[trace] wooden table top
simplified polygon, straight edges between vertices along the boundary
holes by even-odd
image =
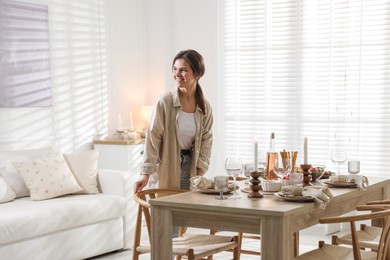
[[[268,194],[261,198],[247,198],[247,193],[240,192],[241,199],[233,200],[235,199],[219,200],[214,198],[218,195],[208,194],[204,194],[197,191],[184,193],[161,198],[151,201],[151,204],[157,206],[159,205],[167,207],[176,207],[194,209],[208,210],[212,209],[216,211],[227,212],[231,213],[235,212],[240,213],[257,215],[280,216],[284,216],[304,211],[309,211],[318,208],[318,204],[311,202],[299,203],[284,201],[272,194]],[[331,199],[331,203],[337,203],[340,198],[344,200],[352,199],[363,191],[358,188],[329,188],[335,197]],[[369,179],[370,184],[366,189],[374,189],[384,181],[388,181],[390,186],[390,179],[382,177],[374,177],[370,176]],[[319,182],[315,182],[316,185],[326,185]]]

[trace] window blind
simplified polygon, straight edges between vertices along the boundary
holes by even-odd
[[[228,155],[238,155],[251,162],[253,157],[253,139],[255,135],[260,141],[261,148],[260,161],[265,159],[265,152],[269,146],[269,136],[272,131],[276,133],[276,145],[278,149],[299,150],[298,164],[303,162],[303,140],[306,135],[309,141],[309,163],[327,165],[328,169],[336,170],[330,159],[330,150],[334,147],[342,146],[347,149],[348,159],[361,159],[361,173],[367,175],[386,174],[384,169],[390,169],[390,133],[388,129],[390,122],[390,76],[390,13],[388,0],[332,0],[311,1],[305,0],[224,0],[224,56],[224,100],[226,109],[224,116],[225,130],[225,144]],[[346,162],[343,167],[346,174]]]

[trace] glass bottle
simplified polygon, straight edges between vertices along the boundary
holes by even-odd
[[[273,133],[271,133],[270,140],[270,147],[266,154],[266,178],[268,180],[277,180],[278,178],[272,169],[275,162],[278,158],[278,153],[275,149],[275,134]]]

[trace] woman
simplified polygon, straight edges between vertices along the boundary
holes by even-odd
[[[141,177],[134,185],[134,192],[141,191],[147,184],[151,174],[158,173],[158,188],[181,189],[189,189],[190,185],[190,178],[199,175],[201,176],[208,170],[212,145],[212,129],[213,119],[211,107],[209,103],[204,97],[201,87],[198,82],[205,72],[205,68],[203,57],[197,52],[193,50],[185,50],[180,52],[175,56],[172,66],[173,76],[176,87],[162,96],[158,101],[153,111],[146,136]]]

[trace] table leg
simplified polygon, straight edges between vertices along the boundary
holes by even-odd
[[[162,208],[155,205],[152,210],[151,219],[151,259],[154,260],[168,259],[172,259],[172,234],[173,230],[172,223],[172,214],[170,210],[166,208]]]
[[[291,233],[290,223],[282,217],[271,216],[269,217],[265,217],[261,225],[261,236],[262,260],[290,260],[294,258],[294,247],[293,249],[294,241],[294,235],[295,234]],[[283,248],[283,250],[280,249]]]
[[[299,254],[299,231],[298,231],[294,233],[294,257],[297,257]]]

